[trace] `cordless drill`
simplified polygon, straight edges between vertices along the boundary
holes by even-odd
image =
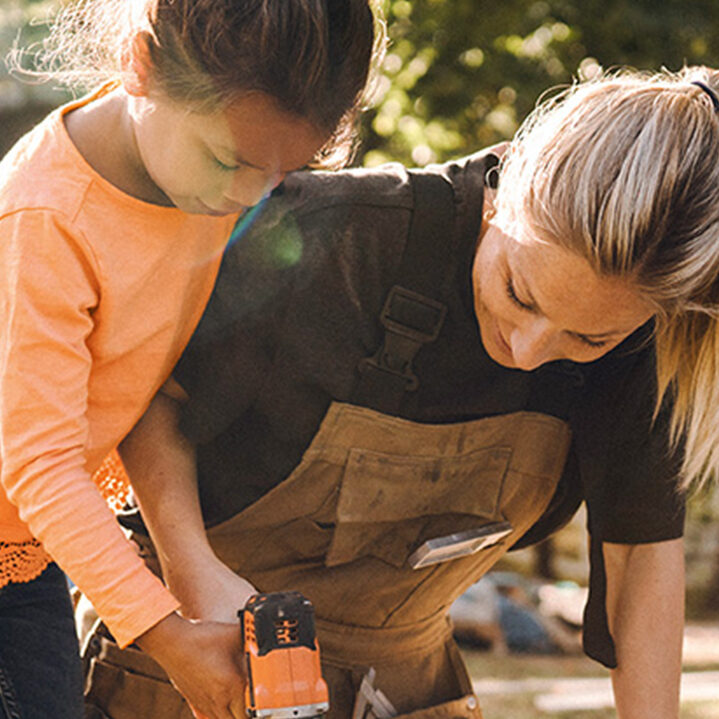
[[[250,719],[296,719],[320,716],[328,711],[329,706],[327,685],[321,674],[319,651],[315,632],[314,609],[310,601],[298,592],[277,592],[253,595],[239,613],[248,674],[246,693],[246,709]]]

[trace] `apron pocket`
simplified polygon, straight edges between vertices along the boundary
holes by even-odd
[[[110,647],[108,640],[103,640],[103,656],[91,658],[86,680],[85,700],[87,717],[101,717],[105,719],[137,719],[142,716],[154,719],[193,719],[191,710],[180,694],[174,689],[167,679],[160,678],[162,671],[158,666],[156,673],[150,663],[151,659],[137,650],[130,649],[120,650],[116,647]],[[138,673],[137,667],[145,664],[151,670],[147,673]]]
[[[336,525],[326,559],[327,566],[339,565],[367,555],[379,558],[397,567],[404,566],[409,555],[424,541],[465,529],[475,528],[502,518],[499,507],[502,486],[511,454],[510,448],[501,446],[482,449],[455,457],[402,456],[357,449],[350,451],[341,484],[336,513]]]
[[[408,713],[397,715],[396,719],[482,719],[482,715],[477,698],[474,694],[469,694],[460,698],[439,704],[431,707],[425,708]]]

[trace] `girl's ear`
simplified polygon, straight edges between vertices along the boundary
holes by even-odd
[[[147,31],[139,31],[133,37],[128,48],[123,55],[123,86],[127,94],[138,97],[144,97],[148,95],[150,89],[152,64],[150,50],[151,37]]]

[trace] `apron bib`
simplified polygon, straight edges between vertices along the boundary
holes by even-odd
[[[330,719],[349,719],[361,678],[371,666],[376,670],[375,684],[402,715],[432,706],[431,715],[481,717],[446,615],[452,602],[483,575],[538,518],[549,503],[563,469],[571,435],[565,422],[540,413],[524,412],[456,424],[434,425],[415,423],[356,406],[333,403],[302,460],[289,478],[241,513],[208,531],[213,548],[224,563],[264,592],[295,589],[306,595],[314,604],[324,674],[330,686]],[[425,541],[500,521],[509,521],[513,531],[498,542],[471,555],[416,569],[409,567],[408,558]]]

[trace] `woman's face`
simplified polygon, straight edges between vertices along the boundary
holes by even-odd
[[[506,234],[490,221],[481,237],[472,272],[475,311],[484,347],[493,360],[506,367],[529,371],[554,360],[593,361],[611,350],[653,316],[653,310],[629,281],[619,278],[599,276],[582,257],[555,245],[537,242],[521,243]]]

